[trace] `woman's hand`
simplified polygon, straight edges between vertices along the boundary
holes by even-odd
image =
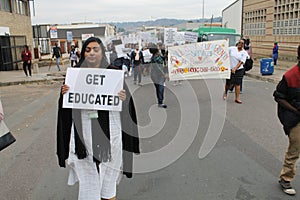
[[[165,74],[164,76],[167,81],[169,81],[170,80],[168,74]]]
[[[121,90],[118,94],[118,95],[120,99],[120,100],[125,101],[126,99],[126,91],[125,90]]]
[[[64,84],[61,86],[61,92],[64,96],[65,92],[66,94],[67,92],[70,88],[68,85]]]

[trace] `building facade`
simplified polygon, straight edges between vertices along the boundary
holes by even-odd
[[[74,45],[81,49],[83,43],[88,37],[92,36],[100,38],[104,42],[110,38],[116,37],[116,27],[112,25],[108,24],[79,23],[72,23],[74,24],[62,25],[32,25],[33,29],[34,47],[39,49],[41,56],[52,53],[52,49],[56,42],[60,47],[63,53],[69,53],[72,45]]]
[[[0,0],[0,62],[0,71],[3,71],[19,69],[18,65],[21,61],[21,53],[23,49],[24,45],[28,45],[31,51],[33,51],[32,43],[33,45],[31,22],[30,11],[29,0]]]
[[[297,48],[300,43],[300,0],[244,0],[243,5],[243,23],[242,30],[244,37],[248,37],[252,40],[253,53],[254,57],[258,58],[265,57],[271,57],[274,42],[278,42],[279,48],[279,59],[286,60],[296,61],[296,54]]]

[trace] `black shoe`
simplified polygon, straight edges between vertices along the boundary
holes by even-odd
[[[136,81],[134,81],[133,84],[136,85]]]
[[[296,193],[295,189],[293,188],[290,182],[291,181],[286,181],[282,179],[281,180],[280,178],[279,183],[284,193],[288,194],[289,195],[295,195]]]
[[[167,108],[167,105],[165,104],[158,104],[158,107],[163,108]]]

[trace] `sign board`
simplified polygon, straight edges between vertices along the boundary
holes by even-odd
[[[120,70],[116,70],[95,68],[68,68],[66,75],[65,84],[70,87],[69,91],[64,95],[63,100],[63,108],[87,109],[92,110],[99,110],[122,111],[122,101],[119,99],[118,92],[123,89],[124,71]]]
[[[92,33],[88,34],[82,34],[82,41],[84,41],[91,37],[94,37],[94,34]]]
[[[73,42],[73,38],[72,31],[68,31],[66,32],[67,36],[67,41],[71,42],[72,40]]]
[[[192,43],[196,43],[198,40],[198,33],[196,32],[190,32],[188,31],[184,33],[184,37],[186,42]]]
[[[58,38],[57,27],[58,26],[50,26],[50,38]]]
[[[150,53],[149,49],[145,49],[147,50],[143,50],[142,53],[144,58],[144,62],[146,63],[150,63],[151,61],[152,54]]]
[[[168,67],[170,80],[198,79],[209,79],[213,78],[218,79],[230,79],[230,63],[228,45],[228,40],[219,40],[215,41],[188,44],[179,46],[169,47],[168,50]]]
[[[164,44],[167,46],[173,46],[175,43],[176,42],[177,28],[165,28],[164,31]]]
[[[177,32],[175,42],[177,45],[181,45],[185,44],[185,39],[184,34],[186,33],[182,32]]]
[[[117,51],[117,56],[118,58],[125,57],[127,56],[125,52],[123,52],[123,48],[124,50],[125,48],[123,44],[118,44],[120,45],[116,45],[115,47],[116,53]]]
[[[10,27],[1,27],[0,25],[0,34],[1,36],[5,36],[10,35],[9,28]]]

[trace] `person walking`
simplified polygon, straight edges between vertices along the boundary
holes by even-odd
[[[279,183],[283,191],[284,192],[289,195],[296,195],[296,190],[292,187],[291,182],[294,178],[296,174],[296,163],[299,157],[300,153],[300,98],[299,94],[300,88],[300,44],[298,47],[298,52],[297,60],[298,58],[298,63],[284,74],[281,81],[278,84],[273,94],[275,100],[278,104],[277,110],[279,119],[283,126],[283,129],[289,140],[289,145],[286,152],[284,160],[283,166],[280,173]]]
[[[130,57],[131,57],[131,61],[133,62],[134,70],[134,84],[136,84],[138,77],[138,85],[141,86],[142,86],[141,82],[143,69],[142,64],[144,64],[144,60],[142,52],[139,50],[139,46],[138,43],[135,47],[135,50],[133,50]]]
[[[72,185],[79,181],[79,189],[78,200],[116,200],[116,187],[121,170],[125,176],[132,179],[133,153],[140,154],[137,121],[137,117],[133,99],[125,82],[124,89],[119,92],[119,98],[123,101],[122,112],[114,111],[75,109],[62,108],[63,95],[71,88],[67,85],[63,84],[59,101],[57,125],[57,153],[60,167],[66,167],[65,161],[68,159],[67,163],[69,167],[69,179],[68,184]],[[118,67],[108,64],[105,54],[105,49],[102,42],[99,38],[89,37],[83,45],[79,62],[75,67],[84,68],[99,68],[119,70]]]
[[[32,55],[29,49],[28,45],[24,45],[24,49],[21,54],[21,56],[23,63],[23,69],[26,77],[31,77],[32,74],[31,73],[32,57]],[[28,68],[28,73],[27,71]],[[28,74],[29,71],[29,76]]]
[[[278,42],[274,42],[273,50],[272,51],[272,55],[274,66],[277,65],[278,53],[279,47],[278,46]]]
[[[59,45],[56,43],[55,42],[55,47],[53,47],[53,53],[52,58],[54,58],[55,56],[56,60],[56,64],[59,71],[61,71],[60,66],[59,67],[60,63],[60,59],[62,54],[61,53],[61,48],[57,46]]]
[[[150,66],[151,66],[151,71],[150,73],[151,79],[153,82],[156,90],[156,94],[158,103],[158,107],[163,108],[167,108],[167,105],[163,103],[164,99],[164,90],[165,80],[168,79],[168,68],[164,65],[164,61],[158,49],[159,48],[151,48],[150,51],[152,54]]]
[[[77,52],[74,45],[71,46],[70,55],[71,67],[75,66],[74,65],[74,62],[77,66],[77,59],[78,61]]]
[[[226,79],[225,90],[223,95],[223,99],[226,100],[227,98],[227,93],[234,85],[235,93],[235,102],[242,105],[242,101],[240,99],[240,85],[241,85],[244,74],[244,69],[243,65],[246,61],[248,55],[246,51],[244,49],[244,41],[242,38],[237,44],[237,46],[235,46],[229,47],[230,64],[231,74],[230,79]]]

